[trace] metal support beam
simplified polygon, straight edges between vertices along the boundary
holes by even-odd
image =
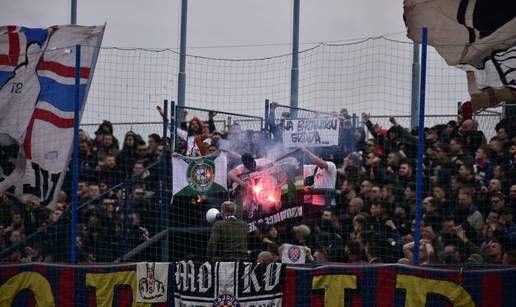
[[[75,93],[74,102],[74,128],[73,133],[74,135],[73,140],[72,173],[72,202],[70,230],[70,263],[77,263],[77,250],[76,239],[78,223],[78,191],[79,169],[79,132],[80,110],[81,106],[80,97],[80,74],[81,52],[81,46],[76,44],[75,53],[75,80],[74,95]]]
[[[185,106],[185,99],[186,77],[185,69],[186,65],[186,55],[187,33],[187,18],[188,4],[188,0],[181,0],[181,16],[180,39],[180,56],[179,63],[178,86],[177,104],[180,108]],[[180,125],[181,123],[180,117],[182,112],[177,112],[176,117],[176,125]]]
[[[71,15],[70,23],[74,25],[77,24],[77,0],[71,0]]]
[[[419,114],[418,137],[417,165],[416,178],[416,212],[415,221],[416,219],[413,258],[414,265],[420,265],[420,256],[419,252],[421,232],[420,233],[422,215],[423,171],[424,136],[425,114],[426,83],[427,54],[428,34],[428,30],[426,27],[422,29],[422,45],[421,70],[419,104]]]
[[[292,56],[291,79],[291,85],[290,106],[296,108],[298,107],[298,98],[299,76],[298,60],[299,46],[299,30],[300,4],[300,0],[294,0],[293,15],[293,27],[292,31],[293,35],[292,42]],[[297,118],[296,114],[292,114],[293,118]]]
[[[420,47],[419,43],[415,42],[413,44],[413,52],[412,75],[412,84],[411,103],[411,107],[410,112],[411,110],[410,127],[412,129],[418,126],[419,110],[419,103],[420,81]]]

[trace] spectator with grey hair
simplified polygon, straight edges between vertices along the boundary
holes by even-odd
[[[243,261],[248,259],[247,237],[248,229],[247,223],[235,217],[236,207],[235,203],[228,201],[221,204],[221,212],[222,220],[217,221],[213,226],[207,249],[208,255],[209,258],[214,261]]]

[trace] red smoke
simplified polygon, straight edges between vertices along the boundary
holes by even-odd
[[[280,187],[277,187],[277,182],[275,178],[271,176],[264,176],[255,180],[255,184],[252,186],[253,195],[256,201],[266,208],[271,209],[278,206],[280,202],[281,196],[281,191]]]

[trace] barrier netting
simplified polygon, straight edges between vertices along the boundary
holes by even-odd
[[[447,66],[432,48],[428,55],[427,86],[420,229],[416,229],[416,179],[418,128],[411,128],[412,43],[376,38],[342,44],[320,44],[299,53],[299,96],[297,109],[289,107],[291,55],[258,59],[238,60],[186,56],[186,106],[176,104],[178,54],[171,50],[101,48],[88,97],[80,120],[76,223],[72,219],[72,189],[74,168],[71,161],[66,176],[50,178],[41,165],[31,164],[38,169],[34,186],[25,185],[23,193],[37,190],[49,197],[47,203],[17,198],[13,189],[0,193],[0,261],[8,263],[50,262],[68,263],[75,248],[78,263],[88,264],[149,261],[178,262],[170,267],[170,284],[176,283],[176,292],[187,282],[199,283],[190,295],[202,296],[203,282],[211,281],[211,264],[224,261],[297,264],[282,272],[284,304],[319,306],[410,305],[410,298],[434,280],[450,282],[431,289],[426,306],[440,306],[450,302],[463,306],[483,303],[512,305],[515,301],[507,287],[515,285],[513,269],[481,271],[486,266],[516,265],[516,230],[513,211],[516,207],[515,159],[516,151],[514,120],[502,119],[501,109],[486,110],[467,121],[457,113],[457,102],[469,99],[464,72]],[[109,294],[99,292],[101,282],[134,286],[134,264],[103,267],[1,266],[0,285],[19,272],[34,271],[49,280],[55,296],[74,273],[76,292],[63,292],[57,301],[75,300],[76,305],[100,304],[99,297],[129,303],[137,292],[121,289]],[[61,134],[43,135],[47,125],[36,122],[31,147],[52,145],[40,159],[65,161],[71,154],[72,138]],[[2,168],[4,173],[20,149],[2,141]],[[250,269],[244,265],[231,268],[235,276],[250,276]],[[40,296],[24,293],[19,302],[44,302]],[[82,46],[82,58],[92,57],[96,48]],[[55,127],[73,130],[73,121],[55,122]],[[62,180],[62,190],[53,201],[50,190]],[[259,267],[256,271],[274,277],[275,269]],[[72,49],[47,51],[47,58],[58,52],[76,52]],[[259,277],[254,289],[267,287]],[[496,291],[497,295],[480,290],[483,286]],[[110,274],[88,278],[86,273]],[[385,266],[365,266],[378,263],[401,265]],[[218,279],[224,267],[217,264]],[[96,300],[90,287],[97,287]],[[419,240],[419,252],[413,250]]]

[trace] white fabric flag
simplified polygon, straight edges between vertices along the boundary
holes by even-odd
[[[486,108],[495,107],[503,102],[516,100],[516,0],[404,0],[404,17],[407,28],[407,36],[417,42],[422,42],[422,27],[428,28],[428,44],[434,47],[447,63],[467,71],[468,88],[471,98],[471,111],[476,112]]]
[[[63,182],[72,148],[75,102],[76,51],[75,45],[83,45],[80,56],[79,109],[82,114],[91,82],[105,26],[86,27],[69,25],[70,26],[56,26],[45,29],[34,29],[12,26],[0,27],[0,192],[8,191],[24,200],[30,200],[45,206],[54,205]]]
[[[407,29],[407,36],[418,43],[422,41],[422,28],[427,26],[429,35],[428,40],[429,44],[435,47],[439,53],[449,65],[469,64],[481,69],[484,65],[484,59],[489,58],[494,51],[506,50],[516,44],[516,2],[501,0],[473,0],[469,1],[453,0],[404,0],[404,16]]]
[[[196,195],[205,194],[213,192],[221,192],[227,190],[227,160],[225,152],[201,157],[193,157],[177,155],[172,157],[174,179],[173,177],[173,195]]]
[[[137,302],[142,303],[154,303],[167,302],[168,295],[167,291],[168,285],[168,275],[169,265],[168,263],[150,262],[144,262],[140,263],[137,263],[137,288],[138,286],[137,295]]]
[[[282,247],[282,257],[281,259],[282,263],[291,264],[304,264],[306,260],[306,255],[305,250],[303,246],[288,244],[283,244]]]

